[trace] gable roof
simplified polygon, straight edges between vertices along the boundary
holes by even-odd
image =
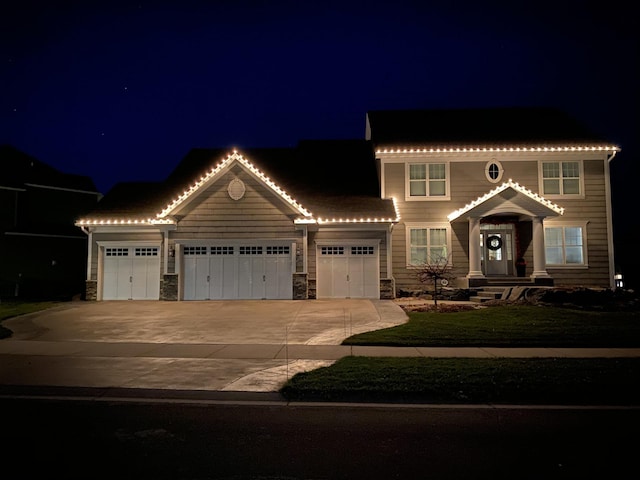
[[[0,145],[0,163],[2,167],[2,175],[0,179],[0,187],[5,187],[21,189],[29,185],[34,185],[92,193],[98,193],[93,180],[89,177],[80,175],[64,173],[49,165],[9,145]]]
[[[393,200],[380,198],[373,145],[365,140],[305,140],[293,148],[255,148],[243,149],[237,152],[219,148],[209,149],[197,148],[190,151],[176,167],[163,183],[119,183],[98,203],[97,208],[84,219],[79,220],[77,224],[124,223],[168,223],[170,213],[199,192],[201,188],[228,166],[225,162],[239,162],[300,213],[300,217],[312,222],[377,221],[395,221],[397,213]]]
[[[513,213],[540,216],[556,216],[564,214],[564,209],[510,179],[491,191],[448,215],[449,222],[470,216],[481,217],[492,215],[509,214]]]
[[[271,190],[285,202],[289,204],[300,215],[307,217],[311,217],[311,215],[302,205],[288,194],[255,166],[236,151],[235,151],[223,160],[214,166],[180,194],[158,214],[158,218],[164,218],[170,215],[195,198],[206,188],[206,185],[214,181],[227,171],[233,165],[237,163],[246,171],[255,178],[262,182],[265,186]]]
[[[435,110],[407,110],[371,111],[367,113],[368,136],[377,148],[407,146],[435,147],[440,146],[474,146],[478,147],[501,146],[528,146],[537,145],[560,146],[609,145],[607,141],[589,130],[564,112],[551,108],[529,107]]]

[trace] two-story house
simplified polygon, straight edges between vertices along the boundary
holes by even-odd
[[[0,298],[70,298],[83,292],[87,244],[87,237],[74,223],[77,217],[95,208],[101,196],[92,180],[86,176],[64,173],[10,146],[0,146],[0,161],[2,165],[0,176]]]
[[[93,212],[75,223],[88,234],[87,299],[146,299],[185,300],[224,299],[393,298],[400,289],[420,289],[417,273],[426,263],[447,262],[454,285],[467,288],[524,276],[533,284],[613,286],[613,260],[609,163],[619,149],[596,137],[562,113],[549,109],[508,109],[425,111],[383,111],[367,113],[365,139],[302,141],[295,148],[234,150],[192,149],[163,183],[120,183],[109,192]]]
[[[552,109],[514,108],[504,109],[433,111],[392,111],[370,112],[367,117],[367,138],[373,141],[380,166],[381,196],[398,199],[400,221],[393,229],[392,271],[397,285],[409,285],[415,281],[414,269],[427,262],[448,261],[459,286],[479,286],[494,281],[507,281],[518,275],[518,264],[524,265],[520,274],[537,284],[576,285],[613,287],[614,266],[609,163],[619,149],[594,135],[563,113]]]

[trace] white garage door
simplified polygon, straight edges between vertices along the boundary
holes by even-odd
[[[219,246],[184,246],[184,300],[249,299],[292,299],[292,245],[245,245],[230,244]]]
[[[160,259],[158,247],[106,247],[104,251],[103,300],[157,300],[159,296],[160,272]]]
[[[379,267],[377,246],[365,245],[318,245],[317,250],[317,298],[379,298]]]

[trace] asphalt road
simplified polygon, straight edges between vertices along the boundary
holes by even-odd
[[[243,479],[432,479],[610,479],[638,478],[635,467],[640,408],[574,408],[472,407],[294,404],[282,402],[210,402],[204,401],[165,403],[154,400],[119,401],[104,399],[36,399],[0,397],[3,478],[132,479],[238,480]]]

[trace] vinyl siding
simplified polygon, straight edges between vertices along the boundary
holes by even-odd
[[[490,191],[510,179],[535,192],[540,192],[538,170],[539,160],[561,161],[566,160],[582,160],[574,154],[564,156],[557,153],[553,155],[530,155],[520,158],[495,157],[500,161],[504,171],[500,182],[492,183],[486,178],[485,167],[492,157],[473,158],[469,162],[460,157],[438,158],[407,156],[406,162],[435,162],[450,161],[450,188],[451,200],[405,200],[405,163],[394,158],[392,163],[382,163],[385,196],[397,198],[401,222],[393,228],[393,274],[398,289],[413,289],[420,288],[415,269],[407,268],[406,247],[406,223],[437,223],[448,224],[447,215]],[[590,285],[609,286],[609,259],[608,244],[606,194],[603,157],[595,159],[589,158],[583,160],[584,190],[584,198],[574,199],[567,197],[553,198],[553,202],[566,209],[563,216],[547,220],[548,225],[556,222],[580,224],[587,221],[587,242],[588,268],[573,269],[567,268],[548,268],[557,285]],[[451,258],[454,276],[465,276],[468,271],[468,224],[464,220],[451,224]],[[533,265],[532,246],[527,240],[531,234],[531,224],[523,221],[521,247],[530,269]]]
[[[293,219],[300,216],[291,206],[240,167],[236,167],[233,171],[226,174],[203,192],[178,215],[185,215],[178,223],[177,230],[170,235],[173,240],[189,239],[257,239],[300,238],[300,232],[296,230]],[[228,183],[236,176],[245,183],[246,192],[240,200],[232,200],[227,193]]]

